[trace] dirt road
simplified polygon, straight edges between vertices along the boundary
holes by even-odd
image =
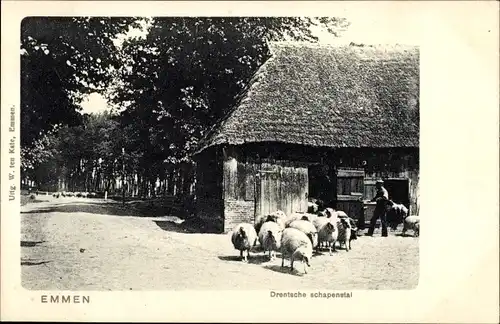
[[[128,290],[247,289],[413,289],[418,283],[419,253],[418,238],[397,236],[392,234],[387,238],[381,238],[377,231],[374,237],[361,237],[352,242],[352,251],[340,250],[331,257],[326,253],[313,257],[308,274],[302,275],[302,269],[290,273],[289,268],[281,269],[281,259],[270,262],[260,253],[252,253],[249,265],[238,261],[239,252],[233,249],[228,235],[190,233],[184,232],[174,223],[167,221],[169,217],[148,217],[130,216],[131,212],[117,204],[95,199],[45,197],[43,202],[31,203],[21,207],[21,219],[22,223],[21,244],[22,284],[26,289],[75,290]]]

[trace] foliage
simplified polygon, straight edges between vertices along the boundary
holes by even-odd
[[[253,75],[269,56],[268,41],[283,40],[318,41],[310,27],[322,26],[335,35],[349,25],[344,19],[334,18],[266,17],[198,18],[161,17],[152,19],[146,39],[132,39],[125,42],[122,54],[123,65],[117,72],[117,81],[110,100],[122,106],[121,122],[124,126],[133,125],[136,132],[131,147],[141,144],[142,158],[138,162],[141,169],[146,170],[152,175],[159,170],[182,164],[191,164],[191,156],[201,138],[234,106]]]
[[[112,76],[111,71],[119,66],[118,50],[113,41],[116,36],[137,25],[136,18],[102,17],[27,17],[22,21],[21,33],[21,145],[25,148],[31,148],[44,134],[52,129],[54,124],[75,125],[82,123],[79,104],[84,94],[103,90],[110,81]]]
[[[193,163],[191,157],[200,139],[218,123],[238,101],[254,73],[269,57],[268,42],[278,40],[317,41],[311,27],[319,26],[336,35],[349,25],[343,18],[259,17],[208,17],[204,18],[176,17],[150,18],[147,37],[126,40],[119,51],[111,39],[138,21],[124,18],[71,19],[40,22],[23,23],[23,46],[26,52],[23,56],[23,132],[27,134],[23,142],[41,139],[29,153],[40,154],[35,161],[48,179],[54,170],[80,183],[88,184],[89,172],[102,176],[109,182],[120,174],[124,162],[127,176],[136,176],[143,192],[158,179],[168,181],[169,188],[174,182],[185,190],[193,181]],[[119,116],[104,115],[80,117],[77,112],[81,94],[105,89],[110,102],[121,109]],[[39,133],[50,132],[52,124],[66,124],[45,137]],[[28,91],[37,94],[30,97]],[[53,165],[43,168],[44,163]],[[42,66],[37,66],[37,62],[43,62]],[[67,32],[62,26],[72,31]]]
[[[117,146],[121,143],[115,139],[123,137],[119,124],[108,112],[96,115],[84,115],[82,125],[60,127],[46,135],[35,145],[35,149],[31,151],[30,159],[24,161],[34,161],[36,166],[36,172],[32,173],[37,182],[52,186],[58,185],[59,180],[67,181],[69,186],[89,190],[97,187],[98,179],[105,179],[111,181],[116,175],[117,157],[122,150]],[[32,165],[24,167],[32,169]]]

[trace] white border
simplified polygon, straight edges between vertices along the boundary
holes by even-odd
[[[499,241],[498,184],[498,91],[499,87],[498,42],[498,2],[364,2],[178,2],[81,2],[3,1],[2,5],[2,127],[1,148],[2,155],[1,256],[1,320],[148,321],[334,322],[498,322],[499,299],[498,288]],[[215,292],[188,291],[179,292],[88,292],[92,299],[91,304],[40,304],[41,292],[24,290],[20,285],[19,210],[19,195],[15,204],[8,202],[8,142],[11,136],[7,131],[10,105],[19,106],[19,54],[20,22],[23,17],[33,15],[58,15],[149,16],[162,14],[172,16],[246,15],[345,16],[353,15],[370,20],[374,27],[391,19],[400,23],[401,29],[386,28],[387,34],[408,32],[419,41],[421,48],[421,216],[425,225],[421,237],[421,274],[418,289],[408,291],[355,291],[352,299],[322,300],[270,299],[267,291]],[[17,113],[17,130],[19,130],[19,113]]]

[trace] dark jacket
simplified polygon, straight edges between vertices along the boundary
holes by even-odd
[[[376,195],[371,201],[374,202],[376,201],[377,202],[376,207],[378,209],[385,209],[389,198],[388,196],[388,192],[382,185],[382,187],[378,189]]]

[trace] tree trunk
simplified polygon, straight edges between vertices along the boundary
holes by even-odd
[[[174,189],[175,185],[174,182],[175,177],[174,172],[175,172],[173,169],[169,171],[168,176],[167,191],[169,195],[173,195],[174,193]]]

